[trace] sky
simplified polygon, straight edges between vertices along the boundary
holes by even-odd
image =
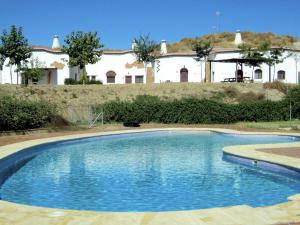
[[[149,34],[155,41],[159,42],[164,39],[169,43],[176,42],[186,37],[194,37],[217,32],[234,32],[238,29],[242,31],[271,32],[278,34],[285,34],[300,37],[299,17],[300,13],[300,0],[150,0],[146,1],[140,0],[47,0],[0,0],[0,31],[7,29],[12,25],[22,26],[26,37],[32,45],[38,45],[51,46],[54,34],[59,35],[61,44],[67,34],[73,31],[96,31],[107,49],[130,49],[132,39],[142,34]]]

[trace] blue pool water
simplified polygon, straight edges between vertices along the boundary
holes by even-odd
[[[56,143],[37,147],[44,150],[22,167],[5,181],[1,187],[0,192],[1,199],[13,202],[39,206],[70,209],[104,211],[165,211],[199,209],[244,204],[255,206],[264,206],[287,201],[287,197],[300,192],[300,179],[266,171],[253,166],[244,166],[222,160],[222,147],[242,144],[291,142],[300,140],[292,137],[268,136],[245,136],[208,133],[164,131],[160,132],[143,133],[90,138]]]

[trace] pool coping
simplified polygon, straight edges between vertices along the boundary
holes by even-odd
[[[166,224],[170,225],[185,224],[230,224],[234,225],[241,224],[265,224],[288,223],[300,222],[300,193],[289,197],[287,202],[271,206],[261,207],[254,208],[246,205],[240,205],[221,208],[216,208],[182,211],[160,212],[100,212],[69,210],[38,207],[13,203],[5,201],[0,201],[0,224],[8,224],[12,225],[27,224],[69,224],[80,224],[84,225],[93,224],[103,224],[107,225],[114,224],[128,224],[132,225],[139,224],[148,225]],[[227,129],[209,128],[155,128],[153,129],[144,129],[115,131],[80,134],[38,139],[21,142],[0,147],[0,159],[1,159],[27,148],[37,145],[61,141],[91,137],[111,135],[137,133],[157,131],[205,131],[229,134],[256,135],[279,135],[300,137],[300,133],[268,132],[253,132],[239,131]],[[291,143],[267,144],[230,146],[223,149],[224,153],[252,160],[256,160],[284,166],[289,168],[300,169],[300,158],[295,158],[258,151],[257,149],[272,148],[300,147],[300,141]]]

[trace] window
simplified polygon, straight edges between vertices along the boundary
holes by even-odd
[[[143,80],[143,76],[135,76],[135,83],[144,83]]]
[[[262,79],[262,70],[260,69],[256,69],[255,71],[255,75],[254,79]]]
[[[125,76],[125,83],[127,84],[131,84],[132,82],[132,76]]]
[[[109,71],[106,73],[107,79],[107,83],[115,83],[115,81],[116,73],[113,71]]]
[[[90,76],[90,80],[92,81],[96,81],[96,76]]]
[[[277,79],[280,80],[285,80],[285,71],[281,70],[279,71],[278,71],[277,75]]]

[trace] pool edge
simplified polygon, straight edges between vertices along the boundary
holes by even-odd
[[[17,212],[29,211],[28,214],[39,215],[50,221],[42,224],[53,224],[54,220],[65,218],[69,213],[72,218],[85,218],[87,223],[83,222],[79,224],[90,224],[87,217],[112,218],[107,221],[106,219],[104,224],[116,224],[116,219],[122,218],[122,224],[127,224],[125,217],[131,218],[129,224],[142,224],[141,220],[150,215],[156,215],[155,218],[160,217],[168,218],[168,216],[179,217],[178,220],[187,224],[191,224],[185,214],[190,215],[191,219],[193,214],[210,215],[215,211],[226,211],[227,216],[230,212],[228,210],[234,211],[239,210],[248,212],[244,215],[254,213],[255,209],[267,210],[273,207],[287,207],[291,220],[283,219],[274,222],[300,222],[300,216],[298,212],[293,213],[295,201],[299,206],[298,210],[300,211],[300,194],[289,197],[287,202],[271,206],[253,208],[249,206],[239,205],[230,207],[183,211],[163,212],[152,213],[144,212],[104,212],[82,211],[47,208],[12,203],[4,201],[0,201],[0,207],[1,213],[5,208],[9,212],[12,207]],[[275,135],[291,136],[300,137],[300,133],[268,132],[248,132],[214,128],[159,128],[157,129],[147,129],[129,130],[105,132],[100,132],[85,134],[80,134],[38,139],[8,145],[0,147],[0,159],[20,151],[26,148],[32,147],[37,145],[60,141],[107,135],[121,134],[138,133],[156,131],[208,131],[228,134]],[[300,169],[300,159],[297,159],[285,156],[281,156],[273,154],[260,152],[255,149],[268,148],[300,147],[300,142],[294,142],[292,143],[254,145],[231,146],[223,148],[223,152],[237,156],[258,160],[291,167],[291,168]],[[9,221],[7,224],[21,224],[23,223]],[[256,224],[269,224],[264,222],[257,222]],[[237,221],[233,212],[233,221]],[[192,223],[195,224],[204,224],[199,219],[199,223]],[[170,221],[170,224],[183,224],[181,223],[175,223]],[[259,220],[266,221],[266,219],[256,218]],[[272,211],[268,213],[272,216]],[[254,221],[248,224],[254,224]],[[0,217],[0,223],[1,221],[2,217]]]

